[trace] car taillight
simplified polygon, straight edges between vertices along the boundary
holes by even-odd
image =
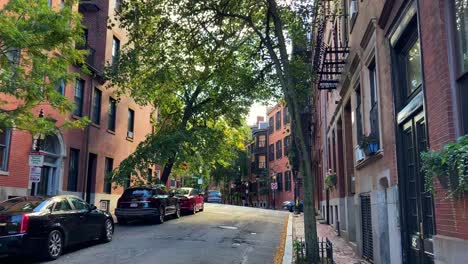
[[[29,215],[22,215],[20,227],[20,233],[27,233],[29,225]]]

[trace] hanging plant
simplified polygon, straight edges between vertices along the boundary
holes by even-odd
[[[367,135],[363,135],[361,140],[359,143],[359,147],[365,152],[366,156],[370,156],[375,154],[379,149],[379,141],[378,137],[375,132],[371,132]]]
[[[435,192],[434,183],[436,176],[443,187],[449,189],[449,197],[461,198],[468,190],[468,135],[458,138],[457,142],[447,144],[440,152],[430,151],[424,152],[421,154],[422,166],[422,171],[425,176],[425,190],[433,193]]]
[[[334,173],[330,173],[326,176],[325,180],[325,184],[327,189],[330,189],[337,184],[337,178],[336,173],[332,172]]]

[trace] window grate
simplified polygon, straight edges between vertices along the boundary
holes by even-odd
[[[361,195],[361,206],[362,228],[362,232],[363,250],[362,254],[365,259],[372,261],[373,259],[373,242],[372,229],[371,206],[370,195]]]

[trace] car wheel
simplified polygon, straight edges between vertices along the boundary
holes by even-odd
[[[204,211],[204,203],[202,203],[202,205],[199,211],[201,212]]]
[[[63,237],[62,233],[58,230],[53,230],[49,233],[47,243],[47,247],[44,253],[45,257],[49,260],[53,260],[57,259],[61,255],[63,248]]]
[[[101,239],[101,241],[106,242],[106,243],[112,241],[114,231],[114,227],[113,223],[111,219],[106,219],[105,223],[104,224]]]
[[[177,203],[175,215],[176,218],[180,218],[181,214],[181,211],[179,203],[178,205]]]
[[[161,206],[159,209],[159,214],[157,219],[156,219],[158,224],[160,224],[164,223],[165,217],[165,209]]]
[[[117,220],[119,225],[127,225],[128,223],[128,221],[126,219],[122,218],[118,218]]]

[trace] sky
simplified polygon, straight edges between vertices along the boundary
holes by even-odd
[[[259,103],[255,103],[251,106],[249,114],[247,118],[247,122],[250,127],[250,125],[254,125],[256,124],[257,116],[264,116],[266,121],[266,106]]]

